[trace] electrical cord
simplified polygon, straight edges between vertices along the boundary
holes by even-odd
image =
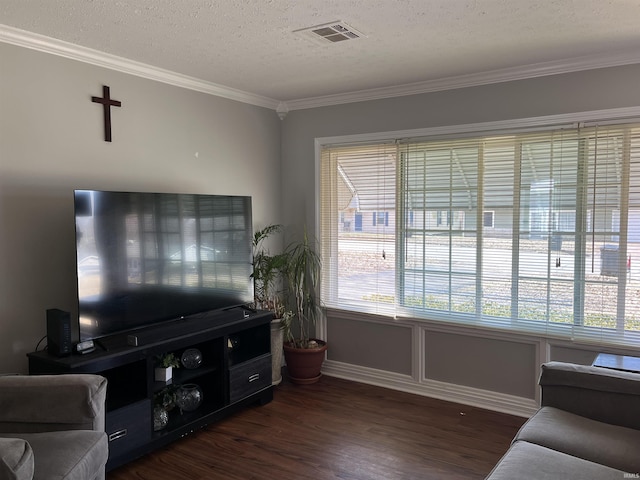
[[[35,348],[35,352],[36,350],[37,352],[40,345],[45,338],[47,338],[47,334],[40,339]],[[42,349],[45,350],[48,348],[48,345],[44,345],[46,346]]]

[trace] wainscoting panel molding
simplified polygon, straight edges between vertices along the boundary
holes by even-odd
[[[323,374],[340,378],[393,389],[406,392],[486,409],[528,418],[537,410],[538,405],[535,400],[464,386],[451,384],[432,380],[417,381],[410,376],[349,364],[328,360],[323,365]]]

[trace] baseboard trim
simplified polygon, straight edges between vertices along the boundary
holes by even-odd
[[[334,361],[326,360],[322,370],[324,375],[345,379],[438,399],[485,409],[528,418],[539,408],[535,400],[464,386],[426,379],[420,382],[408,375],[391,372]]]

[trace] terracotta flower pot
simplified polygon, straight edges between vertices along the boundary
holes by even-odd
[[[310,384],[315,383],[321,378],[321,369],[327,348],[326,342],[315,339],[320,346],[316,348],[297,348],[293,347],[287,342],[283,345],[288,374],[291,381],[297,384]]]

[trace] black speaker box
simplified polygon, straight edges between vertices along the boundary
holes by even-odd
[[[71,322],[70,313],[59,309],[48,309],[46,313],[47,315],[47,338],[48,352],[53,355],[60,357],[70,355],[72,351],[71,328]]]

